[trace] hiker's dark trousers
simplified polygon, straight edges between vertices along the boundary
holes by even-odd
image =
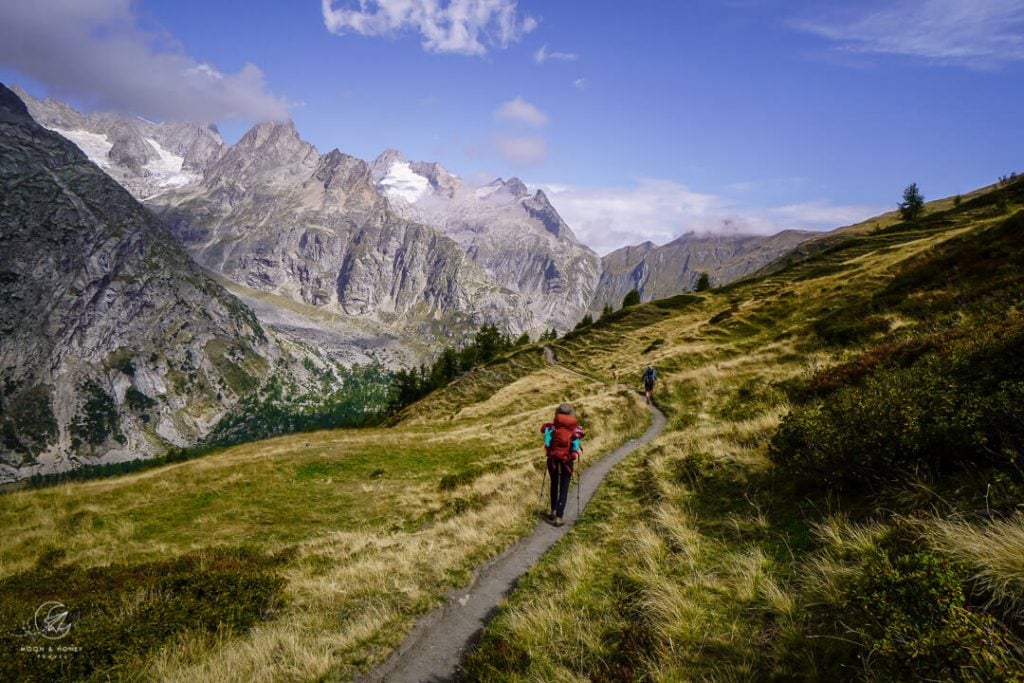
[[[573,472],[572,463],[566,463],[554,457],[547,459],[548,473],[551,481],[550,486],[551,508],[557,517],[563,517],[568,499],[568,494]]]

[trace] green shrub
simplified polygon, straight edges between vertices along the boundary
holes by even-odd
[[[716,314],[708,320],[708,324],[715,325],[731,317],[736,312],[739,310],[737,306],[733,306],[728,309],[726,309]]]
[[[797,387],[791,396],[799,400],[805,400],[814,396],[825,396],[840,388],[857,384],[877,368],[886,366],[907,367],[924,354],[940,348],[941,340],[933,336],[919,338],[915,337],[905,341],[883,344],[871,349],[850,361],[816,372],[802,387]]]
[[[125,395],[125,401],[127,406],[132,410],[139,412],[143,412],[156,405],[156,401],[134,387],[129,387]]]
[[[784,470],[817,486],[822,482],[841,489],[898,482],[913,477],[933,478],[953,471],[979,467],[1017,468],[1024,450],[1024,321],[1018,320],[977,332],[950,345],[946,350],[928,354],[909,367],[878,368],[856,385],[840,388],[826,398],[797,406],[782,422],[771,443],[770,456]]]
[[[758,379],[751,379],[742,384],[717,411],[722,418],[729,421],[739,421],[753,418],[783,402],[785,397],[782,391],[776,386]]]
[[[650,353],[655,350],[656,350],[664,345],[665,340],[660,338],[654,340],[646,347],[642,353],[645,355]]]
[[[862,306],[854,306],[837,310],[825,315],[814,323],[814,331],[825,343],[840,345],[847,345],[862,341],[876,334],[889,331],[890,322],[882,316],[868,314]]]
[[[16,453],[30,455],[40,452],[53,443],[57,435],[58,427],[52,409],[49,388],[42,385],[36,385],[17,392],[11,387],[13,396],[7,399],[0,410],[0,442],[4,447]]]
[[[1021,681],[1021,663],[1015,642],[1004,625],[969,601],[964,586],[967,579],[946,559],[931,552],[915,549],[913,543],[893,536],[863,555],[834,557],[825,570],[831,574],[828,593],[809,597],[806,615],[805,638],[796,650],[787,652],[787,657],[814,661],[814,679],[831,680],[911,681],[922,680]]]
[[[72,449],[77,451],[84,445],[101,445],[110,437],[123,444],[125,440],[120,428],[120,421],[114,400],[94,380],[86,380],[78,389],[85,401],[79,408],[70,426],[72,441]]]

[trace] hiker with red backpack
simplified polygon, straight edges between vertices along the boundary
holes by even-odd
[[[573,405],[569,403],[561,403],[556,410],[553,422],[541,425],[547,458],[546,469],[551,478],[550,487],[551,508],[547,518],[554,526],[562,526],[565,509],[567,502],[570,482],[574,472],[574,464],[582,454],[580,440],[586,435],[577,420]]]

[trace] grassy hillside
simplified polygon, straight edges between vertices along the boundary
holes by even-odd
[[[885,221],[876,228],[851,231],[746,281],[697,297],[681,297],[631,309],[559,344],[559,356],[602,377],[625,371],[634,384],[647,361],[663,376],[657,401],[672,417],[666,433],[615,471],[576,530],[522,581],[467,663],[465,679],[522,681],[747,680],[1021,680],[1024,612],[1024,469],[1024,189],[1021,182],[936,206],[914,225]]]
[[[540,482],[538,428],[562,399],[575,401],[588,432],[588,454],[604,452],[644,430],[648,417],[634,389],[648,361],[659,370],[658,401],[670,418],[665,433],[613,471],[578,526],[522,581],[467,663],[466,680],[565,680],[931,679],[1018,680],[1024,612],[1024,526],[1016,512],[1024,497],[1020,466],[1024,278],[1024,183],[936,206],[914,225],[885,221],[829,240],[749,280],[697,296],[684,295],[619,311],[553,344],[561,366],[548,365],[539,349],[518,350],[408,407],[388,428],[316,432],[236,446],[202,458],[127,476],[0,495],[0,679],[281,680],[345,680],[379,662],[451,587],[469,582],[471,569],[535,525]],[[75,655],[43,661],[23,651],[22,629],[46,600],[59,600],[73,612]]]
[[[471,569],[534,526],[540,479],[538,429],[561,400],[574,399],[587,426],[591,452],[606,451],[643,430],[648,416],[636,396],[540,363],[538,350],[532,358],[509,358],[464,378],[392,428],[316,432],[238,446],[202,458],[127,476],[14,493],[0,497],[0,622],[3,634],[0,680],[39,680],[121,677],[161,680],[277,680],[344,679],[381,658],[399,642],[416,617],[440,601],[448,589],[468,582]],[[41,603],[56,599],[72,610],[75,629],[66,642],[84,650],[63,660],[41,660],[18,650],[27,642],[17,636]],[[530,377],[509,383],[519,373]]]

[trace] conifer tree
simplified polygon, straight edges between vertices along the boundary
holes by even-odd
[[[902,221],[913,221],[920,217],[923,212],[924,206],[924,198],[915,182],[904,189],[903,200],[899,205],[899,210]]]

